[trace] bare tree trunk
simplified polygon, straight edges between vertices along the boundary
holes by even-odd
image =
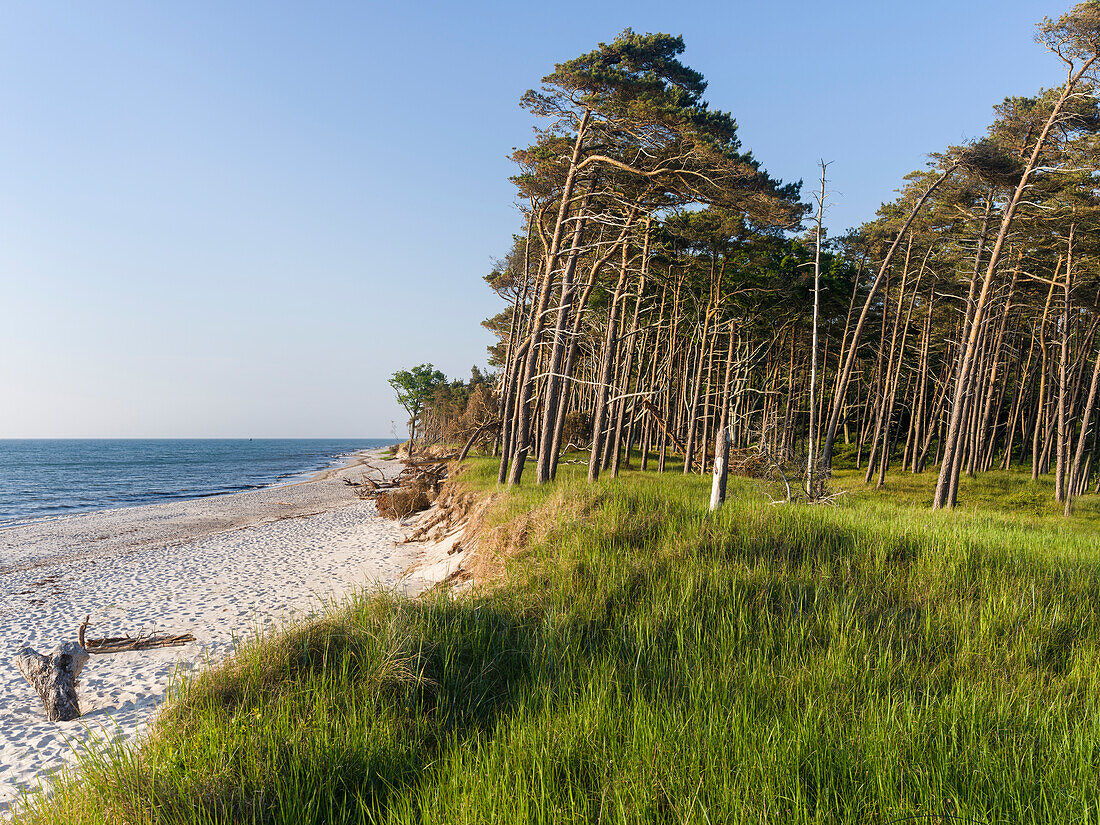
[[[562,363],[567,346],[565,333],[570,321],[575,291],[573,277],[584,234],[585,222],[584,213],[587,207],[588,199],[586,192],[578,211],[567,262],[562,272],[561,285],[561,298],[551,346],[545,388],[540,440],[540,449],[536,472],[536,484],[542,484],[550,480],[552,475],[551,467],[555,458],[552,454],[553,438],[556,428],[556,420],[563,382]]]
[[[571,159],[560,201],[559,210],[551,243],[546,252],[542,287],[539,294],[538,307],[533,317],[528,336],[529,346],[518,394],[513,458],[507,481],[510,486],[519,486],[527,455],[531,448],[531,403],[539,353],[539,343],[557,266],[563,232],[577,177],[577,168],[590,117],[590,111],[586,109],[579,125]]]
[[[608,397],[615,366],[615,356],[618,342],[617,327],[622,293],[628,272],[629,244],[624,242],[622,250],[622,258],[619,277],[610,306],[600,376],[598,380],[596,405],[593,417],[593,433],[588,474],[588,481],[593,482],[598,480],[603,456],[603,439],[606,426]]]
[[[712,512],[717,510],[725,500],[727,483],[730,440],[727,427],[720,427],[717,432],[715,447],[715,453],[712,484],[709,508]]]
[[[885,399],[888,390],[886,377],[890,366],[888,362],[884,364],[883,358],[886,352],[886,332],[888,327],[890,280],[888,273],[883,291],[882,316],[880,327],[880,338],[876,356],[875,374],[873,383],[868,389],[868,407],[871,403],[872,393],[877,397],[874,406],[874,423],[871,436],[865,476],[865,483],[869,484],[873,476],[876,463]],[[868,409],[865,415],[869,422],[870,418]],[[906,276],[903,269],[903,281]],[[898,305],[900,310],[900,299]]]
[[[1005,209],[996,241],[991,252],[956,381],[955,396],[947,432],[944,458],[939,475],[933,509],[952,506],[957,495],[957,472],[952,479],[952,467],[955,466],[963,411],[963,402],[970,384],[979,333],[995,272],[1017,208],[1028,185],[1048,136],[1080,78],[1096,60],[1096,55],[1084,62],[1078,70],[1070,75],[1036,142],[1018,183]]]
[[[517,302],[514,308],[508,355],[506,359],[506,376],[505,389],[501,405],[501,428],[500,435],[501,451],[500,464],[498,470],[498,485],[506,482],[514,435],[514,417],[517,385],[521,377],[524,360],[524,351],[518,346],[519,338],[523,335],[522,318],[518,315],[519,309],[525,304],[530,282],[530,270],[531,238],[536,209],[532,202],[529,215],[524,253],[524,265],[522,294],[517,290]],[[516,336],[513,344],[511,332]],[[530,328],[530,318],[526,327]],[[535,305],[532,301],[532,312]]]
[[[816,402],[820,291],[820,269],[823,215],[826,197],[826,162],[821,158],[821,184],[818,199],[818,208],[816,220],[816,235],[814,269],[814,296],[812,320],[811,358],[809,386],[809,410],[806,485],[807,497],[812,500],[816,498],[815,476],[815,454],[817,434],[816,429]]]
[[[730,448],[729,418],[731,378],[734,356],[734,339],[733,332],[734,322],[731,320],[725,370],[723,392],[715,445],[715,452],[710,507],[713,512],[725,501],[727,485],[729,452]]]
[[[648,271],[647,263],[649,252],[650,222],[647,218],[643,244],[641,272],[636,300],[629,334],[628,352],[623,372],[623,391],[624,395],[630,392],[630,380],[632,375],[637,346],[635,337],[638,333],[638,321],[645,290]],[[612,464],[611,469],[612,477],[617,477],[619,469],[623,422],[628,398],[623,397],[620,403],[619,412],[616,418],[612,447]],[[627,456],[627,466],[629,466],[629,456]],[[627,447],[628,452],[630,447],[628,442]]]
[[[1055,500],[1063,503],[1067,499],[1066,484],[1066,466],[1068,458],[1068,441],[1067,436],[1069,412],[1067,408],[1067,381],[1071,293],[1072,285],[1072,260],[1075,223],[1071,223],[1069,233],[1066,257],[1066,267],[1064,287],[1064,302],[1062,318],[1062,335],[1059,370],[1058,422],[1056,459]]]
[[[704,380],[705,390],[702,396],[702,418],[698,437],[702,446],[703,453],[699,456],[700,475],[705,475],[709,457],[709,446],[707,442],[707,436],[710,431],[712,406],[716,406],[711,400],[715,383],[714,378],[714,359],[717,346],[718,326],[716,325],[712,328]]]
[[[1046,383],[1048,371],[1048,349],[1045,331],[1047,318],[1051,304],[1058,273],[1061,269],[1062,259],[1059,258],[1050,287],[1044,310],[1037,328],[1041,353],[1040,368],[1040,379],[1036,412],[1032,434],[1032,466],[1031,470],[1032,480],[1037,480],[1040,474],[1040,446],[1042,429],[1041,425],[1044,419],[1047,392]]]
[[[703,367],[705,360],[706,341],[711,317],[709,306],[700,337],[698,357],[696,363],[695,377],[692,383],[691,399],[687,409],[686,422],[687,426],[683,474],[690,474],[694,461],[694,454],[696,439],[697,420],[696,419],[702,380]]]
[[[1001,463],[1001,469],[1006,470],[1011,466],[1013,445],[1017,423],[1021,424],[1021,433],[1022,441],[1026,441],[1026,424],[1024,420],[1024,394],[1023,389],[1030,374],[1031,363],[1034,352],[1035,336],[1033,331],[1026,359],[1022,364],[1018,356],[1017,362],[1013,396],[1006,434],[1006,441]]]
[[[914,286],[914,296],[907,309],[898,345],[897,358],[889,374],[890,388],[885,407],[882,454],[880,458],[877,485],[877,489],[884,486],[886,472],[889,468],[894,445],[891,439],[891,428],[898,386],[900,382],[901,370],[905,358],[906,348],[914,303],[919,292],[920,285],[931,249],[930,248],[923,261]],[[898,334],[898,326],[900,319],[901,302],[904,298],[904,275],[902,289],[899,295],[898,314],[895,318],[895,322],[891,340],[891,361],[894,361],[893,355]]]
[[[976,445],[984,448],[980,451],[976,449],[973,463],[986,471],[992,463],[996,418],[993,414],[995,392],[997,385],[997,377],[1009,314],[1014,296],[1019,271],[1018,266],[1013,273],[994,344],[991,359],[990,374],[987,384],[987,390],[983,404]],[[997,410],[1003,402],[1003,394],[998,398]]]
[[[899,244],[923,205],[934,192],[959,167],[957,163],[951,165],[919,198],[899,231],[879,269],[869,291],[858,319],[838,376],[825,436],[825,442],[822,452],[822,464],[826,470],[831,466],[833,447],[848,384],[859,348],[859,339],[879,285],[891,262]]]
[[[928,371],[930,356],[931,324],[935,293],[934,288],[929,291],[928,308],[922,336],[921,356],[918,371],[918,388],[916,409],[913,415],[913,425],[912,429],[913,445],[911,456],[911,472],[915,473],[919,472],[919,447],[924,426],[923,418],[926,414],[925,408],[927,399]]]
[[[1081,468],[1085,450],[1085,446],[1097,395],[1098,383],[1100,376],[1100,351],[1095,358],[1092,372],[1088,397],[1082,412],[1082,421],[1073,462],[1069,475],[1064,513],[1068,517],[1072,512],[1073,499],[1082,480]]]

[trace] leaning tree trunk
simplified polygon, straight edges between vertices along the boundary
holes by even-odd
[[[1018,267],[1013,272],[999,326],[993,346],[989,378],[981,415],[976,446],[981,446],[980,454],[972,458],[972,466],[985,471],[991,466],[995,436],[996,422],[993,412],[994,408],[999,409],[1003,399],[1003,393],[995,406],[993,402],[997,385],[997,378],[1008,318],[1014,295],[1019,272]],[[980,453],[976,448],[974,453]]]
[[[559,398],[563,387],[562,362],[567,347],[566,336],[576,290],[573,283],[573,277],[583,240],[588,197],[586,193],[579,206],[568,258],[561,277],[561,299],[554,331],[546,379],[543,415],[539,454],[536,469],[536,483],[541,484],[551,480],[552,449]]]
[[[630,384],[637,348],[637,339],[639,318],[648,272],[648,265],[650,230],[650,219],[647,218],[643,243],[640,279],[629,333],[630,343],[627,350],[627,356],[623,371],[623,390],[624,396],[620,401],[619,413],[615,418],[612,448],[612,464],[611,471],[612,477],[617,477],[619,470],[623,421],[626,412],[627,396],[630,391]],[[629,467],[629,454],[630,446],[628,438],[627,449],[626,466]]]
[[[820,456],[824,472],[828,473],[831,467],[833,447],[848,385],[858,352],[860,336],[872,307],[874,297],[899,245],[919,211],[931,195],[958,168],[958,164],[952,164],[919,198],[910,212],[887,253],[872,283],[848,345],[848,350],[840,366],[825,435],[825,442]]]
[[[604,430],[606,425],[608,400],[610,388],[615,372],[615,358],[618,345],[617,325],[622,293],[626,281],[629,256],[629,243],[624,241],[622,249],[622,257],[620,273],[610,305],[603,355],[597,387],[597,395],[593,421],[592,441],[587,481],[592,482],[598,480],[602,462]]]
[[[885,474],[889,468],[893,447],[891,443],[891,425],[903,363],[904,364],[913,305],[918,294],[924,270],[924,263],[922,268],[917,277],[914,289],[914,296],[908,308],[902,330],[895,364],[888,374],[890,385],[888,397],[885,403],[885,412],[883,426],[882,445],[878,471],[877,489],[885,485]],[[899,318],[895,318],[895,322],[891,343],[891,361],[894,353]],[[904,299],[904,288],[899,298],[898,310],[900,315],[900,301]],[[895,430],[894,438],[896,441],[897,435]]]
[[[1082,412],[1082,420],[1080,433],[1077,444],[1074,460],[1070,469],[1066,491],[1064,512],[1067,517],[1072,513],[1072,501],[1081,479],[1081,470],[1086,440],[1097,395],[1098,383],[1100,379],[1100,352],[1098,352],[1094,364],[1090,384],[1089,393]]]
[[[1075,224],[1071,222],[1066,257],[1066,265],[1062,327],[1062,336],[1059,365],[1059,377],[1057,423],[1057,448],[1055,488],[1055,498],[1057,502],[1064,502],[1066,498],[1066,475],[1068,455],[1067,436],[1069,411],[1067,395],[1068,391],[1067,383],[1070,311],[1072,280],[1073,247]]]
[[[931,324],[935,293],[934,288],[929,290],[929,296],[926,319],[922,336],[922,345],[920,363],[918,370],[918,389],[916,411],[913,417],[913,447],[911,457],[911,472],[915,474],[918,470],[920,453],[919,449],[923,432],[923,420],[927,413],[926,409],[931,337]]]
[[[1015,189],[1004,211],[997,238],[992,249],[958,370],[951,415],[946,435],[945,450],[933,504],[933,510],[954,506],[957,493],[957,474],[952,474],[958,448],[964,402],[970,384],[981,326],[994,276],[1018,206],[1038,165],[1039,158],[1049,135],[1078,82],[1087,70],[1098,58],[1094,55],[1069,77],[1039,135]]]
[[[573,375],[583,315],[590,296],[595,286],[598,270],[596,266],[590,270],[589,279],[574,309],[572,326],[562,374],[568,377],[560,393],[559,404],[556,414],[552,443],[550,449],[550,480],[554,480],[563,447],[562,443],[567,412],[574,392]]]
[[[578,163],[591,114],[586,108],[579,126],[570,163],[560,200],[558,213],[553,235],[545,256],[542,286],[528,336],[529,347],[517,396],[517,411],[514,431],[512,464],[506,481],[510,487],[520,484],[525,463],[532,446],[532,413],[531,406],[539,353],[539,346],[549,299],[558,265],[564,227],[576,184]]]
[[[501,451],[501,458],[498,470],[498,484],[504,484],[507,477],[509,461],[512,453],[511,446],[513,435],[513,417],[517,380],[516,371],[522,372],[522,365],[525,360],[520,350],[520,340],[524,332],[520,309],[526,305],[528,291],[530,284],[531,237],[535,218],[535,205],[533,200],[528,218],[526,238],[524,250],[523,283],[521,289],[517,290],[510,327],[508,349],[506,355],[504,369],[505,378],[500,407],[501,421],[499,440]]]

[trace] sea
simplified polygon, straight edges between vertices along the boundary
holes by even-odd
[[[300,481],[321,470],[341,463],[348,455],[361,450],[385,447],[397,442],[387,439],[0,439],[0,527],[61,517],[90,511],[225,494]]]

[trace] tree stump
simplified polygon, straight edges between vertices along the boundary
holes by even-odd
[[[43,703],[48,721],[69,721],[80,717],[76,688],[76,680],[89,658],[89,654],[79,642],[67,642],[60,645],[48,655],[43,655],[28,647],[24,647],[17,655],[15,661],[20,672],[37,692]]]
[[[724,503],[726,496],[730,443],[729,431],[727,427],[721,427],[717,435],[716,441],[711,496],[709,506],[710,511],[715,511]]]

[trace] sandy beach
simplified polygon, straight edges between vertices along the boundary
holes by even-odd
[[[236,639],[309,614],[328,602],[367,587],[389,587],[412,593],[426,582],[404,583],[401,574],[417,559],[417,547],[398,544],[405,533],[400,524],[377,517],[373,503],[360,501],[345,481],[366,473],[394,475],[402,466],[369,450],[302,483],[197,500],[102,511],[41,523],[0,529],[0,755],[0,816],[8,815],[22,791],[36,788],[47,773],[73,761],[73,749],[99,736],[132,741],[153,719],[175,669],[182,673],[227,656]],[[76,638],[77,624],[88,614],[91,618],[88,637],[119,636],[153,630],[194,634],[197,641],[184,647],[92,656],[80,680],[79,695],[84,717],[69,723],[46,723],[39,699],[14,666],[13,656],[24,644],[46,653],[59,642]]]

